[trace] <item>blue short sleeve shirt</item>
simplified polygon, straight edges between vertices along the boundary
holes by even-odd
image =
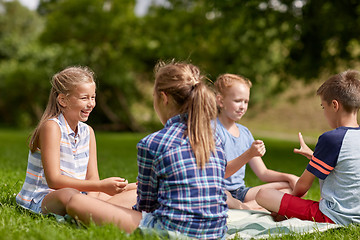
[[[240,133],[238,137],[231,135],[228,131],[222,124],[219,119],[217,119],[216,126],[216,133],[220,138],[222,142],[223,147],[226,154],[226,158],[228,162],[238,157],[251,147],[252,143],[253,143],[254,139],[249,129],[244,126],[240,124],[235,124],[238,128]],[[244,182],[246,166],[245,164],[244,166],[231,176],[225,179],[226,189],[230,191],[235,190],[241,187],[245,187],[245,180]]]

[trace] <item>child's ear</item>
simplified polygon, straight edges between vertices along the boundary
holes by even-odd
[[[219,94],[217,94],[216,97],[216,102],[218,106],[222,108],[223,106],[223,96]]]
[[[340,103],[336,100],[332,100],[331,105],[333,110],[336,112],[338,111],[340,107]]]
[[[165,104],[163,105],[167,105],[169,101],[169,97],[168,96],[165,92],[161,91],[160,94],[161,101]]]
[[[62,93],[60,93],[57,98],[57,100],[61,107],[65,108],[67,105],[66,96]]]

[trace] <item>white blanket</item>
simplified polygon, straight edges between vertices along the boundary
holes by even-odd
[[[325,223],[318,223],[311,221],[306,221],[295,218],[293,218],[278,222],[275,222],[269,213],[265,212],[258,211],[244,210],[238,210],[230,209],[228,213],[228,230],[227,234],[226,239],[232,239],[236,236],[240,237],[243,239],[257,239],[266,238],[270,236],[280,236],[284,234],[297,233],[311,233],[315,231],[325,231],[329,229],[334,228],[341,227],[341,225]]]

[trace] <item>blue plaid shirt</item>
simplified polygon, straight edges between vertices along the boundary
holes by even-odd
[[[204,168],[200,169],[197,165],[189,140],[185,135],[187,127],[186,122],[187,115],[177,115],[167,121],[165,127],[161,130],[149,135],[140,141],[137,146],[138,150],[138,195],[137,204],[133,207],[139,211],[152,212],[153,216],[161,221],[168,230],[174,230],[182,233],[190,237],[209,239],[218,239],[224,236],[226,229],[227,210],[224,177],[225,169],[226,165],[225,154],[218,139],[216,142],[216,150]]]

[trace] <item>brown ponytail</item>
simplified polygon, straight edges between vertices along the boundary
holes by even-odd
[[[196,158],[198,166],[203,167],[208,161],[212,152],[215,150],[215,144],[211,120],[215,119],[217,113],[215,95],[206,84],[204,81],[204,76],[200,74],[200,70],[195,66],[191,64],[181,63],[173,63],[165,64],[160,61],[155,68],[155,91],[159,92],[164,92],[172,96],[178,108],[178,113],[188,113],[187,130],[191,146]]]

